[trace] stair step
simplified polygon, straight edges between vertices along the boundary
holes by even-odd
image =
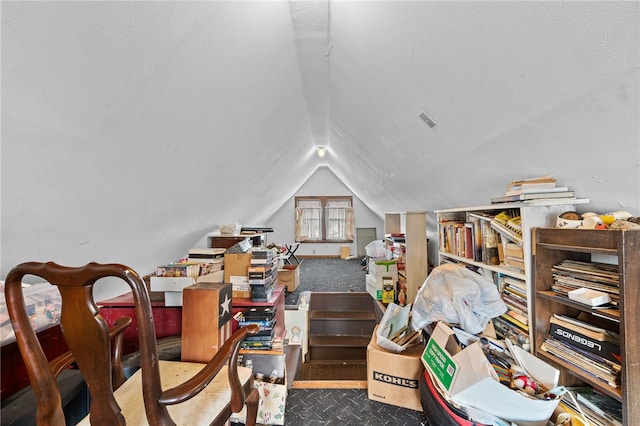
[[[376,316],[373,312],[369,311],[327,311],[315,310],[309,312],[309,319],[313,320],[371,320],[376,321]]]
[[[366,348],[371,339],[371,335],[310,335],[309,340],[309,346],[338,347],[362,347]]]
[[[366,292],[350,292],[346,293],[328,292],[314,292],[310,300],[309,311],[374,311],[374,304],[375,300]]]
[[[309,335],[366,335],[371,336],[376,324],[375,320],[319,320],[315,319],[309,321]]]
[[[355,346],[351,347],[343,346],[309,346],[309,358],[310,362],[333,360],[338,361],[366,360],[367,348]]]
[[[333,360],[337,361],[350,360],[366,360],[367,346],[372,336],[369,335],[312,335],[309,339],[309,362]]]

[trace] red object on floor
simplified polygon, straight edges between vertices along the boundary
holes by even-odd
[[[435,387],[428,372],[424,371],[421,381],[421,399],[423,411],[431,423],[441,426],[488,426],[486,425],[471,421],[464,417],[460,414],[446,402]]]

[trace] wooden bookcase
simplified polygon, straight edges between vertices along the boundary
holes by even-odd
[[[508,203],[494,204],[486,206],[465,207],[439,210],[435,211],[438,222],[438,230],[439,240],[438,263],[459,263],[474,267],[481,268],[487,278],[498,280],[502,277],[511,277],[524,282],[526,286],[526,298],[528,302],[528,315],[526,329],[521,328],[528,337],[529,342],[519,345],[533,353],[532,344],[533,340],[532,331],[533,316],[531,310],[532,290],[533,286],[532,273],[533,269],[532,260],[531,228],[536,227],[554,227],[558,217],[561,213],[575,209],[575,204],[588,203],[587,199],[568,200],[558,200],[538,200],[534,202]],[[456,219],[467,223],[469,213],[479,213],[493,216],[505,210],[514,210],[518,212],[521,218],[522,238],[522,246],[524,265],[524,270],[520,271],[507,267],[502,263],[498,265],[489,265],[481,261],[477,261],[445,251],[441,240],[443,232],[442,227],[449,221]]]
[[[418,290],[426,278],[428,273],[427,246],[427,232],[426,211],[414,211],[410,212],[403,212],[385,213],[385,241],[387,245],[393,245],[396,253],[401,252],[404,257],[404,271],[399,270],[399,274],[403,275],[406,280],[407,294],[407,303],[413,303],[417,294]],[[395,233],[405,233],[405,243],[392,242],[388,237]]]
[[[634,424],[640,416],[640,400],[638,396],[640,387],[640,230],[588,230],[535,228],[532,233],[535,270],[535,296],[533,308],[535,315],[535,325],[534,338],[536,355],[559,368],[561,372],[561,385],[579,385],[588,384],[622,402],[624,424]],[[600,321],[619,332],[621,339],[621,384],[619,388],[614,388],[591,378],[573,365],[540,349],[541,345],[549,334],[549,318],[556,313],[573,316],[582,312],[593,314]],[[595,310],[554,293],[550,290],[553,280],[551,268],[566,259],[589,261],[600,261],[605,258],[609,264],[617,262],[618,266],[620,301],[618,310]]]

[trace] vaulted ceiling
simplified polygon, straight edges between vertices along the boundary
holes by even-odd
[[[327,166],[373,211],[427,210],[466,205],[482,205],[503,192],[507,182],[519,178],[553,173],[561,183],[592,199],[592,210],[627,209],[640,216],[639,69],[639,2],[322,1],[2,2],[2,276],[17,261],[41,259],[77,264],[86,260],[113,261],[113,255],[146,266],[177,243],[186,247],[219,223],[236,219],[245,224],[264,224],[322,164]],[[329,147],[323,160],[314,155],[316,144]],[[432,128],[419,117],[424,112],[436,123]]]

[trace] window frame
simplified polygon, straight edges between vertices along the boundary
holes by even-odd
[[[331,201],[348,201],[351,209],[353,209],[353,196],[294,196],[294,211],[298,210],[299,201],[313,201],[320,202],[321,209],[320,216],[320,229],[321,239],[316,240],[298,239],[297,230],[298,228],[297,217],[293,220],[295,221],[294,226],[295,241],[301,243],[353,243],[355,239],[355,235],[354,234],[354,239],[327,239],[326,218],[325,216],[327,204]],[[353,228],[352,233],[355,234],[355,225],[354,223]]]

